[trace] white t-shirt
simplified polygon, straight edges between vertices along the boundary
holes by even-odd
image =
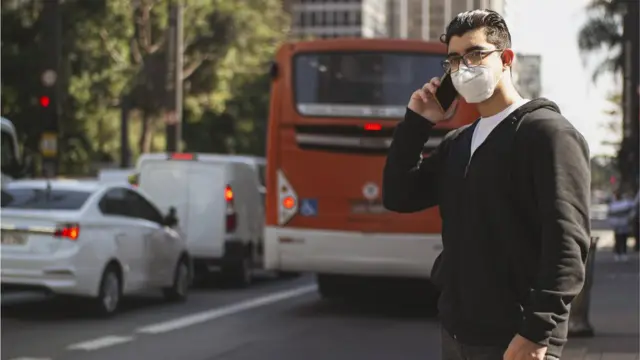
[[[523,99],[514,103],[500,112],[494,115],[485,118],[481,118],[479,122],[474,130],[471,146],[471,156],[478,147],[482,144],[497,125],[501,122],[514,111],[531,100]]]

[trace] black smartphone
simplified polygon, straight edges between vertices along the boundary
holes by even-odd
[[[436,100],[444,112],[447,111],[458,96],[458,93],[453,85],[451,77],[449,73],[445,73],[440,79],[440,83],[441,83],[436,92],[435,97]]]

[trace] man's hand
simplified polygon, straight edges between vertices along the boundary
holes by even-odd
[[[503,357],[504,360],[544,360],[547,351],[547,347],[536,344],[523,337],[519,335],[516,335],[511,342],[508,347]]]
[[[410,109],[433,123],[437,123],[442,121],[446,121],[452,118],[455,113],[458,103],[457,99],[453,102],[449,109],[445,112],[440,106],[435,99],[435,95],[437,90],[440,85],[440,78],[434,77],[420,89],[416,90],[412,95],[409,102],[408,107]]]

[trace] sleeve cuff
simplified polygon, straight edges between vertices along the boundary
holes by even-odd
[[[435,126],[435,123],[428,119],[415,112],[407,107],[405,116],[405,120],[409,123],[413,123],[411,124],[424,127],[426,124],[428,129],[429,129],[434,126]]]
[[[547,324],[542,324],[537,322],[535,315],[526,316],[520,330],[518,333],[523,337],[532,342],[542,346],[549,346],[549,340],[553,331],[547,330],[548,326]]]

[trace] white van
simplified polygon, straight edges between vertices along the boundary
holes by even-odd
[[[237,286],[246,286],[252,281],[252,268],[262,265],[264,210],[259,158],[197,153],[156,153],[143,155],[138,159],[139,188],[145,193],[165,212],[174,207],[179,221],[178,226],[187,243],[188,249],[192,257],[196,274],[207,274],[210,268],[219,268],[225,280]]]

